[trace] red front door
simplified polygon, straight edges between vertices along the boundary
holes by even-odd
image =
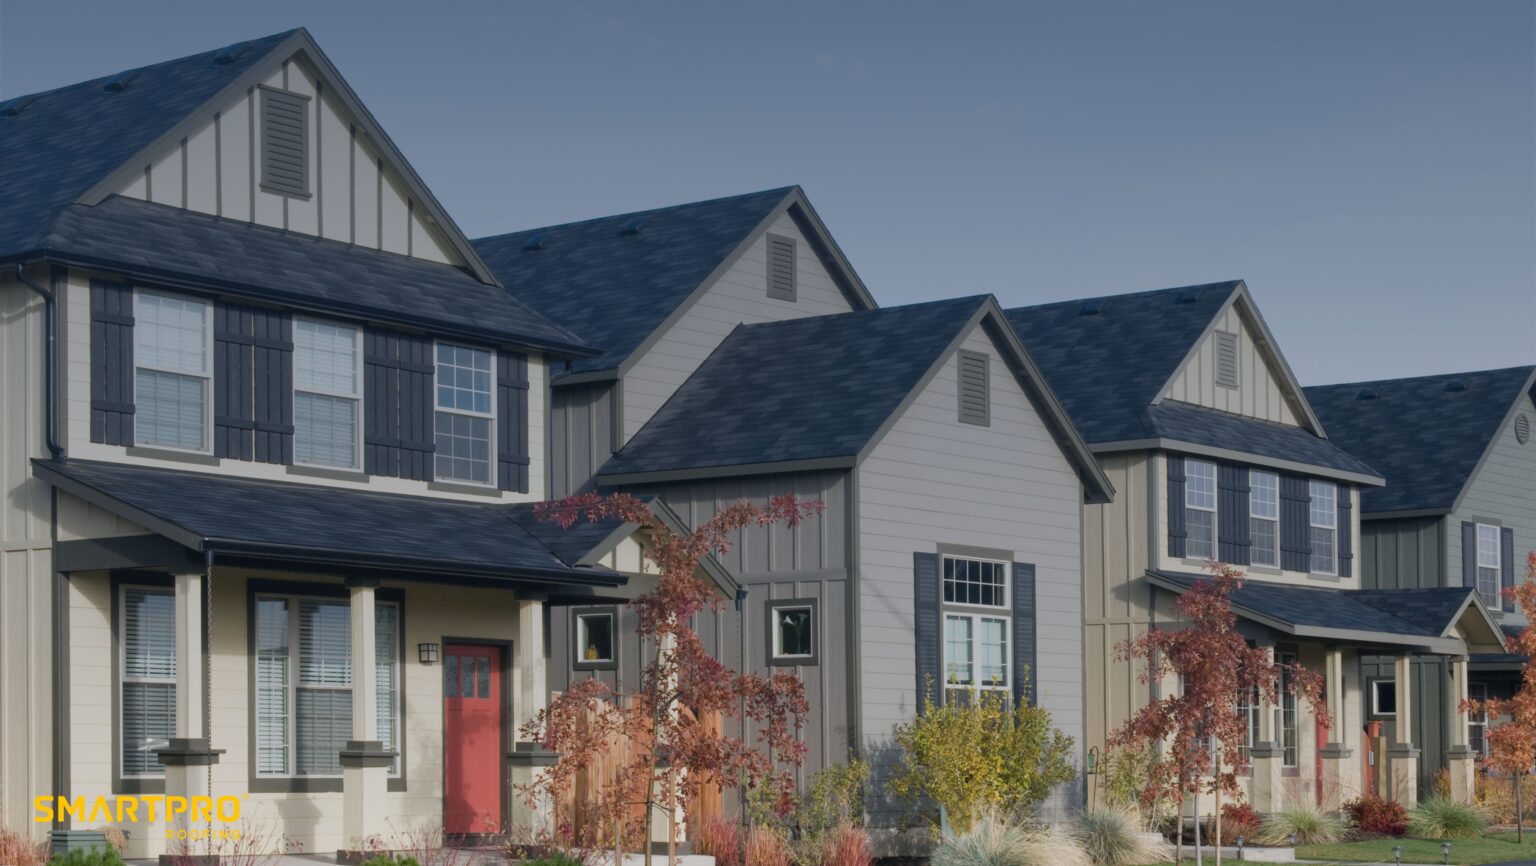
[[[451,834],[501,833],[502,807],[501,775],[503,734],[503,703],[501,677],[501,653],[498,647],[452,643],[443,648],[445,737],[443,741],[445,770],[444,830]]]

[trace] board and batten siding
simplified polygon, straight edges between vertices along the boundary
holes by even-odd
[[[550,489],[552,498],[561,498],[585,490],[598,470],[615,452],[613,402],[615,382],[607,381],[552,388],[550,396]]]
[[[1486,458],[1471,480],[1455,512],[1449,516],[1445,536],[1447,579],[1448,585],[1461,585],[1462,556],[1461,522],[1491,522],[1514,529],[1515,580],[1523,578],[1525,555],[1536,547],[1536,436],[1522,445],[1517,441],[1512,421],[1503,421],[1500,425]],[[1519,398],[1517,413],[1524,413],[1536,426],[1536,407],[1528,393]]]
[[[812,249],[792,217],[784,213],[766,232],[796,240],[797,298],[794,302],[768,297],[766,235],[759,235],[734,263],[626,372],[623,383],[623,436],[626,441],[638,431],[738,324],[774,321],[847,312],[853,308]]]
[[[458,266],[465,263],[436,226],[429,224],[420,202],[414,202],[398,169],[382,162],[382,154],[309,64],[298,57],[285,63],[262,85],[307,96],[309,197],[284,196],[261,189],[261,89],[253,88],[220,107],[207,122],[153,158],[117,193],[128,197]]]
[[[1361,521],[1361,541],[1359,554],[1361,589],[1390,589],[1431,588],[1446,585],[1460,585],[1459,564],[1454,580],[1447,583],[1446,561],[1444,551],[1447,538],[1444,521],[1438,517],[1427,517]]]
[[[1214,327],[1176,375],[1165,394],[1166,398],[1240,415],[1297,426],[1301,424],[1291,404],[1286,400],[1283,379],[1269,365],[1255,343],[1252,331],[1234,305],[1229,304],[1218,317]],[[1237,389],[1216,384],[1217,331],[1237,335]]]
[[[1037,667],[1033,673],[1040,705],[1050,711],[1054,726],[1074,739],[1078,762],[1083,748],[1082,539],[1083,488],[1076,472],[984,330],[979,325],[963,339],[962,349],[987,354],[992,372],[990,427],[959,423],[957,354],[952,352],[861,464],[857,480],[860,608],[861,745],[875,760],[876,783],[888,773],[893,726],[911,720],[920,708],[915,678],[913,565],[915,552],[936,552],[942,543],[1011,551],[1013,560],[1036,566]],[[1080,781],[1060,788],[1046,805],[1045,815],[1058,818],[1082,798]],[[876,799],[870,805],[875,826],[893,827],[899,819],[891,804]]]

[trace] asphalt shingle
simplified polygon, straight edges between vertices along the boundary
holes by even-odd
[[[1182,402],[1167,400],[1145,409],[1143,423],[1151,436],[1225,449],[1281,460],[1286,460],[1368,476],[1377,477],[1376,471],[1329,439],[1319,438],[1307,430],[1289,425],[1240,416]]]

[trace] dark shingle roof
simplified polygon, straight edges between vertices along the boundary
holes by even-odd
[[[1529,382],[1536,367],[1526,366],[1496,370],[1308,387],[1305,394],[1334,442],[1373,465],[1388,481],[1384,488],[1365,491],[1361,502],[1364,513],[1451,509],[1506,415]],[[1373,395],[1372,399],[1359,399],[1363,391]],[[1464,389],[1454,389],[1453,382],[1465,385]]]
[[[0,258],[34,251],[39,246],[57,213],[244,73],[297,31],[289,31],[242,43],[244,50],[233,62],[216,63],[224,48],[144,67],[120,91],[107,91],[103,85],[124,72],[33,95],[6,100],[11,107],[25,103],[13,116],[0,111],[0,223]]]
[[[1369,466],[1328,439],[1322,439],[1303,429],[1289,425],[1250,418],[1177,401],[1167,400],[1145,409],[1142,420],[1149,436],[1232,450],[1279,460],[1285,460],[1377,478],[1377,473]]]
[[[855,456],[989,298],[973,297],[737,327],[627,445],[603,466],[601,476]]]
[[[35,462],[35,472],[44,479],[126,517],[151,524],[150,529],[175,531],[175,540],[219,552],[267,555],[275,559],[305,561],[336,560],[360,567],[416,567],[427,573],[458,573],[490,577],[536,579],[577,584],[621,585],[624,577],[602,568],[570,566],[570,545],[559,554],[523,528],[510,512],[528,508],[224,476],[204,473],[80,460]]]
[[[550,322],[498,287],[481,282],[465,271],[452,266],[113,195],[97,206],[71,205],[63,210],[45,244],[49,252],[69,260],[120,268],[138,275],[177,277],[263,299],[427,327],[433,326],[489,339],[578,352],[589,351],[577,337]]]
[[[572,372],[616,369],[795,188],[787,187],[725,198],[527,230],[472,241],[476,251],[512,294],[603,352],[596,357],[573,362]],[[528,248],[537,239],[539,249]]]
[[[1086,441],[1094,443],[1142,439],[1152,435],[1143,412],[1155,399],[1211,321],[1241,283],[1232,281],[1046,304],[1006,310],[1007,317]]]

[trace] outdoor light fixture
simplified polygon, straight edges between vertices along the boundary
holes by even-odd
[[[1293,832],[1294,833],[1289,834],[1289,838],[1288,840],[1291,847],[1294,848],[1297,843],[1297,834]]]
[[[1445,864],[1449,864],[1449,859],[1452,848],[1452,843],[1448,842],[1443,842],[1441,846],[1443,854],[1443,861]]]
[[[1086,773],[1091,775],[1096,773],[1100,755],[1097,747],[1093,747],[1088,751],[1086,762]]]
[[[436,663],[439,658],[439,644],[435,643],[421,643],[418,645],[419,657],[419,661],[424,664],[429,664]]]
[[[1395,863],[1401,866],[1403,849],[1399,844],[1391,849],[1395,859]]]
[[[1237,860],[1243,860],[1244,858],[1245,836],[1239,835],[1236,840],[1237,852]]]

